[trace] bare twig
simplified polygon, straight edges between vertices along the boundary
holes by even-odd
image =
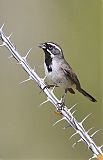
[[[84,142],[93,153],[93,155],[90,159],[96,158],[100,160],[101,159],[103,158],[103,153],[101,149],[103,145],[101,146],[97,146],[93,140],[92,137],[100,130],[98,130],[90,136],[88,133],[92,128],[87,131],[85,130],[83,126],[83,122],[87,119],[90,114],[84,118],[81,122],[79,122],[74,118],[73,113],[75,113],[70,111],[76,106],[72,106],[69,110],[64,104],[60,111],[60,104],[61,100],[58,100],[54,94],[52,89],[52,91],[47,88],[46,89],[46,84],[44,83],[44,79],[40,78],[37,74],[34,69],[31,68],[27,61],[27,57],[31,49],[28,52],[25,57],[22,57],[17,50],[14,45],[10,42],[11,35],[7,37],[4,33],[3,30],[4,24],[0,29],[0,38],[2,42],[3,42],[1,46],[5,46],[11,52],[12,56],[13,57],[17,60],[20,65],[21,63],[22,68],[26,71],[29,77],[28,79],[22,82],[21,83],[25,82],[25,81],[32,80],[37,83],[37,84],[46,95],[47,96],[47,100],[41,104],[41,105],[49,101],[50,102],[55,106],[56,110],[60,112],[62,116],[61,120],[57,121],[54,125],[63,120],[66,120],[73,129],[74,127],[75,132],[70,138],[70,139],[77,134],[81,135],[80,136],[80,139],[76,142],[73,145],[73,147],[78,143],[82,141]]]

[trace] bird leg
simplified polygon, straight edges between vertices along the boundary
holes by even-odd
[[[40,90],[40,93],[46,89],[46,88],[49,89],[52,87],[59,87],[56,85],[48,85],[46,81],[46,84],[42,90],[41,92]]]
[[[62,97],[61,101],[64,105],[65,103],[65,101],[68,89],[66,87],[65,92]]]
[[[60,104],[59,102],[58,105],[59,107],[58,108],[59,113],[63,108],[64,104],[65,106],[65,101],[68,89],[67,87],[65,90],[65,92],[62,97],[61,100]]]
[[[56,85],[51,85],[53,84],[49,85],[48,84],[43,88],[43,92],[45,88],[51,89],[49,88],[53,87],[59,87]]]

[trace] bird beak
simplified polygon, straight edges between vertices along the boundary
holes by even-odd
[[[41,43],[37,46],[40,48],[45,49],[46,47],[45,43]]]

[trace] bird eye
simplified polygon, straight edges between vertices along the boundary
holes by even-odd
[[[51,45],[49,45],[49,49],[52,49],[54,47]]]

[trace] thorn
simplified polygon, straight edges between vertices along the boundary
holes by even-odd
[[[65,117],[62,118],[54,123],[53,126],[54,126],[63,120],[65,120]]]
[[[17,50],[16,45],[14,45],[14,49]]]
[[[101,149],[103,146],[103,145],[102,145],[98,147]]]
[[[79,124],[82,126],[83,122],[93,113],[91,113],[87,115]]]
[[[29,78],[19,83],[22,84],[32,79],[30,76]]]
[[[46,75],[45,77],[40,79],[44,82],[45,78],[46,80]]]
[[[78,110],[75,110],[70,114],[74,115],[74,113]]]
[[[5,23],[1,26],[0,31],[2,31],[3,30]]]
[[[35,66],[34,65],[34,68],[30,70],[34,73],[35,72],[35,68],[34,70]],[[32,78],[31,77],[31,79],[32,79]]]
[[[103,129],[100,129],[96,131],[89,137],[92,137],[97,133]]]
[[[76,135],[77,133],[78,135],[78,131],[77,131],[73,134],[72,135],[69,139],[70,139]]]
[[[9,59],[13,58],[13,55],[12,55],[8,57]]]
[[[35,70],[35,66],[34,64],[33,71],[34,73]]]
[[[74,148],[76,144],[83,141],[83,139],[81,138],[71,146]]]
[[[41,103],[38,107],[40,107],[49,101],[48,97],[47,100]]]
[[[97,156],[96,155],[92,155],[94,156],[88,159],[91,160],[95,158],[97,158]]]
[[[81,138],[76,142],[78,143],[83,141],[83,139]]]
[[[55,88],[55,85],[51,90],[52,94]]]
[[[70,109],[67,110],[71,111],[77,104],[74,104]]]
[[[22,57],[26,60],[29,54],[32,49],[33,48],[30,48],[27,53],[26,56]]]
[[[0,47],[3,47],[5,45],[1,44]]]
[[[76,141],[72,146],[73,150],[74,148],[77,143]]]
[[[83,141],[83,139],[81,138],[71,146],[74,148],[76,144]]]
[[[62,128],[64,130],[72,126],[69,125]]]
[[[94,127],[93,127],[89,129],[86,133],[88,134]]]
[[[13,34],[13,32],[6,38],[9,40]]]
[[[3,42],[0,46],[1,47],[5,46],[5,42]]]

